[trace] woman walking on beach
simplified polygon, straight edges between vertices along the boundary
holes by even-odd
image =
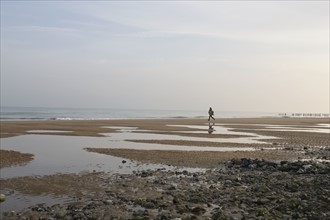
[[[213,118],[214,112],[210,106],[208,113],[209,115],[209,116],[208,120],[209,122],[211,117],[214,121],[215,120],[214,116]]]

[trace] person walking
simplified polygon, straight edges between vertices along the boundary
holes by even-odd
[[[214,113],[213,109],[210,107],[208,112],[209,116],[208,121],[210,121],[211,117],[214,121],[216,119],[213,117]]]

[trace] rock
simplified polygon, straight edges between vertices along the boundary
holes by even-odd
[[[214,213],[212,216],[212,220],[225,220],[229,219],[229,217],[225,215],[222,211],[221,211]]]
[[[330,219],[329,207],[330,199],[329,183],[330,179],[330,163],[313,161],[284,161],[277,163],[261,159],[254,159],[245,158],[241,159],[234,159],[226,162],[224,167],[211,169],[200,172],[177,171],[168,169],[164,170],[147,170],[137,171],[130,175],[119,174],[113,177],[104,177],[104,188],[102,188],[101,195],[89,196],[82,196],[71,203],[59,204],[49,207],[45,205],[40,206],[34,205],[34,211],[27,209],[30,215],[20,212],[12,218],[4,215],[4,219],[18,219],[22,220],[33,219],[115,219],[153,219],[158,220],[183,219],[293,219]],[[8,196],[7,191],[0,191]],[[299,169],[302,174],[298,174]]]
[[[65,217],[67,213],[66,210],[62,209],[60,209],[55,212],[55,216],[57,219],[60,218],[64,218]]]
[[[229,168],[233,168],[235,164],[231,159],[230,161],[228,161],[226,162],[226,166]]]
[[[200,215],[205,213],[206,211],[207,210],[201,207],[196,207],[192,209],[191,212],[196,215]]]
[[[146,177],[154,175],[151,173],[153,172],[146,171],[142,171],[140,175],[142,177]]]
[[[262,205],[266,204],[270,202],[270,200],[266,198],[261,198],[257,200],[256,204],[261,205]]]
[[[252,161],[251,160],[251,159],[246,158],[242,158],[241,161],[241,167],[244,168],[249,168],[249,166],[250,166]]]
[[[232,181],[230,180],[226,180],[225,183],[227,185],[231,185],[232,183]]]
[[[180,204],[180,199],[179,199],[176,197],[174,197],[172,201],[174,205],[175,204]]]
[[[0,194],[0,202],[4,202],[6,200],[6,196],[4,194]]]
[[[83,212],[79,212],[73,216],[73,219],[85,219],[86,217]]]
[[[106,205],[112,205],[113,203],[114,202],[110,199],[109,199],[102,202]]]
[[[156,207],[154,203],[152,202],[151,202],[147,201],[149,202],[144,203],[143,207],[147,208],[148,209],[155,209]]]
[[[304,165],[296,172],[299,174],[305,174],[308,173],[306,174],[315,173],[317,172],[317,170],[313,165],[309,164],[305,165]]]
[[[133,213],[134,218],[135,217],[134,219],[144,219],[143,216],[147,216],[149,215],[148,210],[141,209],[137,209],[139,210],[135,210]],[[140,217],[142,218],[139,218]]]
[[[205,198],[201,195],[190,195],[190,197],[188,201],[192,203],[199,204],[204,203],[206,202]]]

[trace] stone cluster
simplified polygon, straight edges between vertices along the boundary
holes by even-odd
[[[42,204],[31,207],[27,210],[17,213],[4,213],[5,219],[68,219],[150,219],[160,220],[173,219],[296,219],[330,219],[330,163],[324,162],[302,161],[289,162],[289,161],[274,162],[258,159],[244,158],[240,159],[233,159],[215,169],[210,169],[198,172],[190,172],[186,170],[173,171],[164,169],[139,171],[132,174],[120,174],[105,179],[105,184],[104,194],[96,198],[81,198],[74,202],[49,206]]]

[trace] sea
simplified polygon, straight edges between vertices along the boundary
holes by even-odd
[[[95,120],[118,119],[157,119],[180,118],[208,118],[208,108],[205,110],[161,110],[139,109],[124,109],[102,108],[56,108],[34,107],[15,107],[1,106],[0,120]],[[262,117],[276,117],[280,114],[276,113],[248,112],[231,111],[219,111],[215,111],[215,118],[239,118]]]

